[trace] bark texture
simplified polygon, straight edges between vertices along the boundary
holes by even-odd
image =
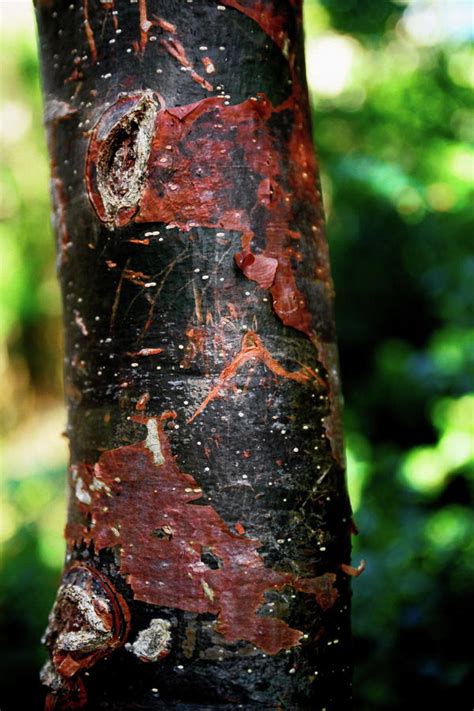
[[[349,597],[351,512],[345,488],[339,381],[333,319],[333,296],[305,82],[300,3],[296,0],[127,0],[37,1],[37,10],[45,96],[45,113],[52,167],[52,189],[65,322],[65,376],[71,456],[66,568],[45,636],[51,659],[41,673],[48,690],[46,709],[205,709],[209,708],[346,709],[350,706],[351,664]]]

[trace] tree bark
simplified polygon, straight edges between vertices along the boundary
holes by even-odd
[[[210,708],[349,709],[351,693],[351,651],[349,601],[351,511],[345,488],[339,380],[333,318],[333,297],[304,71],[301,7],[298,0],[161,0],[82,1],[36,0],[39,29],[59,271],[64,304],[66,389],[71,460],[66,566],[44,640],[51,656],[41,675],[48,688],[46,709],[205,709]]]

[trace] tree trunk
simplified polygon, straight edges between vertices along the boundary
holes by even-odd
[[[64,304],[66,388],[71,459],[66,565],[44,640],[52,657],[41,673],[48,690],[46,709],[206,709],[210,708],[349,709],[351,681],[349,597],[351,515],[344,480],[339,382],[333,320],[333,298],[304,72],[301,8],[298,0],[161,0],[37,1],[59,269]]]

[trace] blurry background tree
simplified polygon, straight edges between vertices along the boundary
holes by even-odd
[[[320,153],[333,271],[337,292],[337,317],[346,403],[349,480],[359,533],[353,557],[368,559],[367,571],[354,585],[354,627],[357,662],[355,692],[358,709],[387,711],[404,707],[472,708],[473,664],[458,636],[474,613],[474,478],[472,377],[474,373],[473,307],[474,257],[468,243],[472,230],[474,157],[472,99],[474,56],[469,42],[472,29],[472,3],[465,0],[306,0],[307,56],[316,143]],[[3,710],[40,707],[37,675],[44,653],[38,642],[57,587],[64,551],[66,442],[59,437],[65,421],[61,380],[60,308],[49,219],[48,169],[42,119],[32,6],[24,0],[1,0],[2,75],[0,124],[2,164],[0,318],[2,341],[0,356],[3,459],[2,556]]]

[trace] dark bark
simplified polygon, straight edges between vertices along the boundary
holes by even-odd
[[[304,75],[301,11],[297,0],[242,0],[82,1],[42,0],[37,8],[65,328],[65,384],[69,407],[70,491],[65,572],[45,638],[52,660],[43,671],[48,709],[271,708],[344,710],[350,707],[351,664],[349,568],[351,516],[344,480],[339,383],[333,319],[333,296]]]

